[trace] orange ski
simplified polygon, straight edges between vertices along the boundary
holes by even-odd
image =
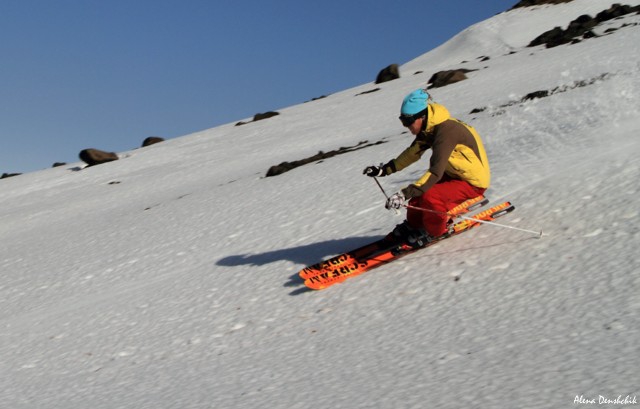
[[[344,265],[352,264],[358,260],[364,258],[368,255],[378,251],[382,248],[388,247],[390,244],[395,245],[395,241],[390,241],[387,237],[376,242],[368,244],[354,250],[339,255],[307,267],[299,271],[299,276],[305,280],[337,268]],[[470,199],[451,209],[448,213],[451,217],[459,216],[486,205],[489,201],[483,196],[479,196],[475,198]]]
[[[341,282],[396,259],[419,249],[431,246],[447,238],[464,232],[482,224],[482,221],[491,221],[515,209],[510,202],[505,202],[456,223],[451,227],[450,232],[431,241],[422,247],[414,248],[407,244],[397,243],[387,243],[385,248],[384,240],[371,244],[378,247],[367,255],[361,257],[353,256],[351,251],[333,259],[344,260],[339,264],[327,264],[316,274],[305,279],[305,284],[309,289],[320,290]]]

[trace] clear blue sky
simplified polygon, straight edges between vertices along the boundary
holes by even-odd
[[[27,172],[48,168],[55,162],[77,163],[79,150],[91,147],[120,153],[138,147],[146,136],[160,136],[168,139],[250,117],[257,113],[286,107],[374,80],[379,70],[392,63],[402,64],[436,47],[470,25],[511,8],[518,0],[408,0],[400,2],[381,1],[221,0],[0,0],[0,172]]]

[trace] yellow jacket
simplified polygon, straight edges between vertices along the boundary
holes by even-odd
[[[413,184],[421,191],[425,192],[442,178],[445,174],[452,178],[464,180],[475,187],[488,188],[490,184],[490,169],[486,152],[480,137],[473,127],[451,117],[448,111],[444,106],[434,103],[428,103],[427,125],[416,137],[412,144],[397,157],[384,166],[385,173],[389,174],[403,169],[419,160],[427,149],[431,149],[430,166],[424,175]]]

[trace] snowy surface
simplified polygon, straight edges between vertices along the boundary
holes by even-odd
[[[402,66],[402,79],[380,85],[378,92],[355,96],[378,86],[370,83],[312,102],[279,110],[280,116],[238,127],[230,124],[123,154],[120,161],[80,170],[80,163],[0,180],[0,408],[8,408],[544,408],[574,407],[575,396],[590,398],[640,395],[640,265],[639,192],[640,15],[627,16],[597,28],[623,27],[609,35],[551,49],[524,47],[542,32],[611,6],[607,0],[576,0],[568,4],[513,10],[472,26],[442,46]],[[384,235],[403,218],[383,209],[383,197],[373,181],[361,175],[363,167],[393,158],[412,140],[396,119],[402,96],[425,83],[436,70],[475,67],[468,80],[431,92],[456,117],[471,123],[484,138],[492,166],[493,184],[487,195],[494,203],[508,199],[518,208],[501,223],[546,232],[542,238],[487,225],[321,292],[306,291],[296,274],[304,266]],[[365,141],[385,143],[304,166],[274,178],[263,177],[270,166]],[[423,172],[427,158],[403,172],[381,180],[389,193],[401,188]],[[520,103],[529,92],[557,89],[552,96]]]

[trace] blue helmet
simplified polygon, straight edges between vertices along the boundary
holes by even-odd
[[[412,117],[417,115],[421,113],[427,109],[429,94],[425,90],[421,89],[417,89],[405,97],[402,104],[401,109],[401,116],[408,117]]]

